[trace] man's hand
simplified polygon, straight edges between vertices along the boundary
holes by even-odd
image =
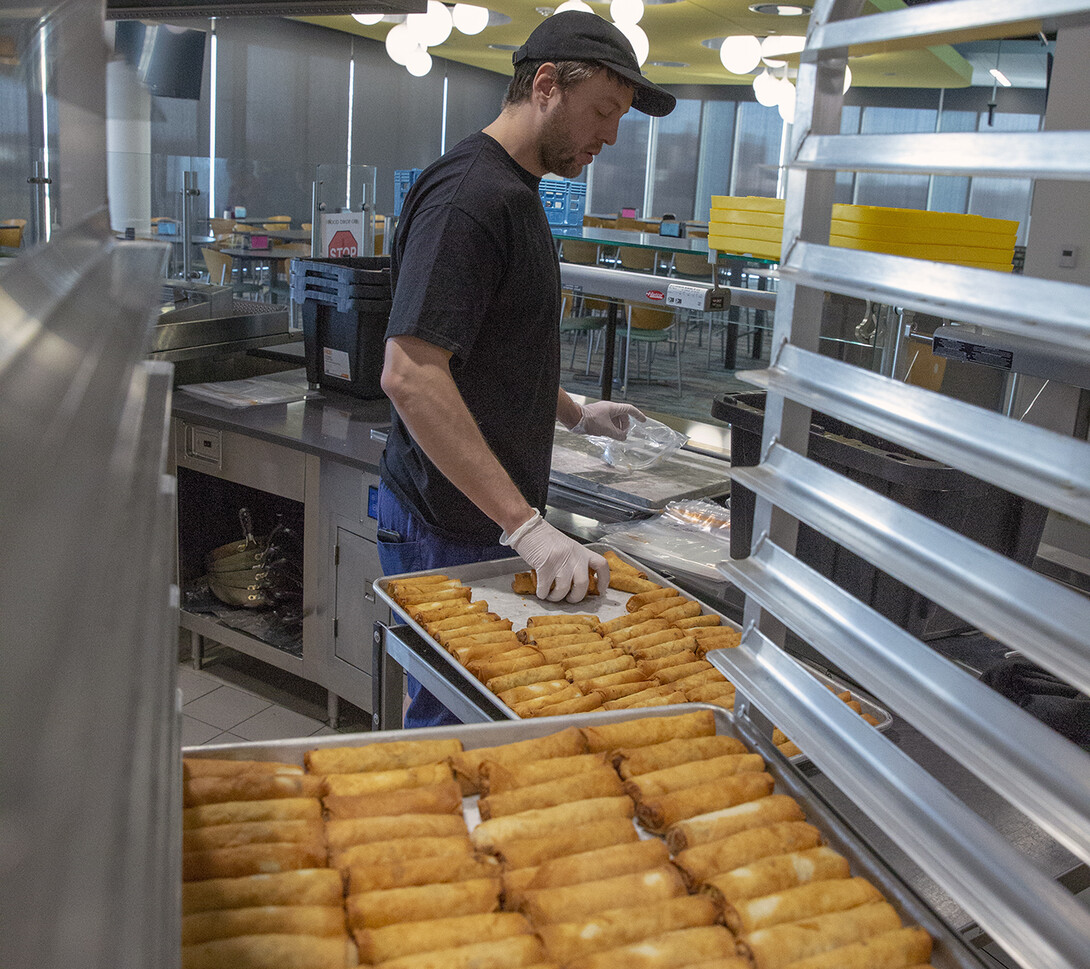
[[[574,432],[595,436],[605,436],[617,440],[625,440],[633,420],[642,422],[646,420],[646,415],[633,405],[608,401],[598,401],[588,404],[580,405],[581,415],[577,423],[569,429]]]
[[[609,567],[606,559],[567,536],[548,523],[535,511],[533,516],[509,536],[505,533],[500,538],[501,543],[515,550],[537,573],[537,597],[544,600],[578,602],[585,598],[589,583],[589,571],[595,571],[599,590],[607,589],[609,581]]]

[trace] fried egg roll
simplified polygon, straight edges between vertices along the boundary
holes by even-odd
[[[520,969],[539,963],[544,954],[540,941],[533,935],[519,935],[497,940],[478,942],[446,949],[403,956],[376,964],[376,969]]]
[[[603,751],[646,746],[664,741],[683,737],[710,736],[716,733],[714,714],[709,711],[696,711],[675,716],[651,717],[583,728],[589,751]]]
[[[649,689],[622,699],[603,704],[603,709],[629,709],[673,705],[687,702],[685,695],[668,687],[658,687]]]
[[[617,657],[613,657],[604,661],[568,669],[566,675],[571,682],[583,681],[635,668],[636,664],[634,659],[626,654]]]
[[[230,776],[200,776],[187,779],[183,781],[183,807],[192,807],[200,805],[228,802],[307,797],[316,797],[324,792],[324,781],[321,777],[310,775],[288,775],[253,773],[243,773]]]
[[[728,930],[721,926],[703,926],[675,930],[646,938],[637,942],[574,959],[568,965],[569,969],[678,969],[698,960],[731,956],[734,952],[734,938]],[[748,963],[739,958],[737,962],[740,969],[746,969]]]
[[[183,946],[214,940],[248,935],[286,934],[344,938],[346,917],[339,898],[335,906],[298,905],[294,904],[206,911],[182,916],[181,935]]]
[[[420,836],[439,837],[468,834],[465,818],[452,814],[404,814],[399,816],[354,818],[327,821],[326,836],[330,850],[340,850],[354,845]]]
[[[471,843],[465,834],[447,836],[409,837],[349,846],[334,853],[333,860],[337,867],[345,868],[355,865],[378,864],[388,864],[401,859],[445,856],[470,856],[473,852]]]
[[[488,761],[482,764],[479,771],[482,793],[487,796],[563,778],[567,778],[579,773],[592,772],[608,763],[603,753],[591,753],[520,763],[510,763],[504,764]]]
[[[885,900],[878,889],[864,878],[855,877],[844,879],[822,880],[791,888],[759,898],[738,901],[725,907],[725,919],[729,928],[736,933],[746,933],[787,922],[793,922]]]
[[[760,969],[779,969],[792,963],[836,948],[864,941],[869,938],[901,928],[901,921],[893,907],[886,902],[859,906],[844,912],[836,912],[755,931],[738,938],[737,947],[740,954],[749,956]]]
[[[512,689],[548,681],[560,681],[565,680],[564,667],[558,664],[541,665],[523,670],[501,675],[488,680],[486,684],[489,689],[498,695]]]
[[[349,895],[346,902],[348,923],[351,929],[378,928],[402,922],[424,921],[437,913],[451,916],[492,912],[498,910],[501,882],[497,879],[474,879],[457,882],[406,887],[372,891]]]
[[[571,686],[566,679],[560,678],[546,679],[504,689],[497,689],[491,685],[495,681],[489,681],[490,688],[496,693],[497,697],[509,706],[551,696]],[[541,671],[551,672],[555,667],[542,667]],[[570,696],[578,695],[576,691],[571,691]]]
[[[725,838],[741,831],[781,822],[804,820],[805,816],[801,807],[792,796],[774,794],[769,796],[698,816],[678,822],[666,831],[666,842],[672,852],[676,854],[688,848]]]
[[[183,777],[187,779],[197,777],[206,777],[210,776],[229,777],[242,773],[279,774],[293,775],[303,773],[303,768],[298,764],[264,761],[185,757],[183,761]]]
[[[195,806],[183,809],[183,830],[209,826],[261,822],[276,822],[294,820],[321,820],[321,802],[316,798],[281,798],[268,800],[225,802]]]
[[[635,798],[644,799],[738,774],[763,771],[765,766],[763,758],[758,754],[740,753],[693,761],[649,772],[627,780],[625,790]]]
[[[744,866],[758,859],[818,847],[822,842],[822,836],[817,828],[803,821],[776,822],[767,826],[742,831],[722,839],[683,850],[677,854],[675,861],[685,874],[690,884],[701,884],[712,876]]]
[[[499,764],[516,763],[587,753],[586,739],[578,728],[570,727],[565,730],[542,737],[496,746],[476,748],[452,755],[451,761],[455,772],[463,784],[463,790],[467,784],[471,793],[479,790],[479,767],[486,760]]]
[[[580,800],[603,797],[616,797],[625,795],[624,786],[617,774],[610,766],[602,765],[599,769],[520,788],[516,790],[489,795],[478,800],[480,815],[483,820],[509,815],[536,808],[545,808]]]
[[[234,937],[182,946],[181,969],[267,969],[270,965],[280,969],[343,969],[356,964],[355,947],[346,937],[337,938],[277,933]]]
[[[626,602],[626,612],[631,613],[636,612],[645,605],[650,602],[666,598],[678,597],[680,594],[678,590],[670,587],[662,587],[657,589],[632,595]]]
[[[436,785],[451,780],[453,776],[449,764],[444,762],[410,767],[357,773],[329,775],[325,780],[327,794],[337,796],[355,796]]]
[[[465,881],[476,879],[494,879],[499,877],[500,867],[495,858],[467,855],[443,855],[427,857],[395,859],[379,865],[369,864],[349,865],[346,870],[349,894],[353,894],[386,889]]]
[[[210,910],[293,905],[342,906],[344,891],[340,873],[334,869],[316,868],[295,870],[271,874],[260,874],[234,878],[220,878],[182,884],[182,913],[186,915]]]
[[[571,614],[561,613],[551,613],[531,616],[526,619],[526,628],[542,627],[557,624],[576,624],[588,626],[595,628],[599,625],[599,618],[596,614],[582,613]]]
[[[531,716],[535,717],[550,716],[556,716],[587,712],[601,707],[602,701],[599,694],[591,692],[584,695],[565,700],[561,702],[543,705],[533,710]]]
[[[662,901],[653,906],[638,905],[603,910],[588,918],[567,922],[538,926],[537,931],[550,955],[558,961],[565,964],[578,957],[628,944],[654,935],[673,930],[715,924],[719,914],[717,906],[704,896],[684,895]]]
[[[640,669],[648,674],[653,674],[663,669],[684,664],[696,662],[698,658],[690,648],[673,651],[663,656],[655,658],[641,658],[637,660]]]
[[[495,846],[494,851],[505,864],[513,868],[527,867],[540,864],[547,860],[583,852],[604,846],[637,841],[639,837],[635,827],[627,818],[616,817],[585,823],[576,828],[561,829],[532,838],[513,838]]]
[[[637,574],[625,572],[617,573],[611,571],[609,587],[621,591],[633,593],[639,593],[661,588],[660,584],[645,578],[641,578]]]
[[[453,778],[439,783],[366,794],[350,795],[327,794],[322,801],[329,819],[392,816],[403,814],[446,814],[462,812],[462,794],[460,786]]]
[[[233,823],[183,830],[183,851],[204,851],[249,844],[282,843],[323,844],[324,830],[320,820],[289,820],[285,821],[262,821]]]
[[[825,879],[850,878],[850,869],[847,859],[827,846],[758,859],[742,867],[710,877],[702,888],[726,903],[768,895],[799,884]]]
[[[527,887],[533,889],[559,887],[641,871],[662,866],[669,862],[669,853],[664,843],[656,839],[647,839],[591,850],[586,852],[546,861],[539,865]]]
[[[602,696],[604,704],[633,695],[658,686],[654,680],[637,680],[630,683],[623,683],[610,686],[599,686],[593,691]]]
[[[681,738],[643,747],[617,750],[612,753],[612,762],[623,778],[627,779],[654,771],[695,761],[734,754],[749,753],[748,749],[742,741],[727,735],[714,735],[703,737]]]
[[[525,890],[521,907],[536,926],[550,923],[571,921],[614,906],[616,899],[637,898],[645,905],[652,905],[662,900],[687,894],[684,881],[674,865],[666,864],[659,867],[571,885]]]
[[[326,747],[313,749],[304,753],[304,760],[309,771],[320,774],[334,774],[379,771],[412,767],[440,762],[462,749],[461,741],[454,739],[413,741],[394,741],[383,743],[371,743],[361,746]]]
[[[376,963],[402,956],[451,948],[477,942],[486,942],[531,933],[531,926],[522,914],[498,912],[439,918],[398,924],[380,928],[358,930],[354,934],[362,963]]]
[[[182,872],[184,881],[197,881],[206,879],[235,878],[251,875],[324,867],[326,863],[326,848],[323,843],[270,843],[241,845],[223,848],[182,852]]]
[[[770,795],[773,788],[773,778],[767,773],[747,773],[736,775],[714,782],[687,788],[641,801],[637,808],[638,819],[650,831],[661,834],[668,828],[679,821]]]

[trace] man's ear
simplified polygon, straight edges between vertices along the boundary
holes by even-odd
[[[543,106],[556,97],[559,91],[556,75],[556,65],[551,62],[544,62],[538,69],[535,75],[532,86],[532,96],[535,101]]]

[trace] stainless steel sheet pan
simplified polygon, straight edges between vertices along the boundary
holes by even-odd
[[[516,557],[486,562],[429,571],[449,576],[473,587],[473,600],[486,599],[491,611],[511,620],[515,629],[523,628],[530,617],[545,614],[569,614],[593,612],[606,621],[625,614],[630,593],[605,588],[602,595],[574,604],[565,602],[553,603],[514,593],[511,586],[514,573],[525,570],[525,563]],[[389,584],[408,574],[380,578],[375,584],[378,594],[402,620],[422,638],[429,648],[427,659],[431,665],[447,671],[454,681],[469,687],[476,693],[484,693],[508,719],[518,719],[518,714],[493,694],[443,647],[430,636],[421,624],[399,611],[397,604],[389,592]],[[808,666],[809,670],[820,683],[833,687],[839,692],[847,689],[860,704],[863,711],[877,720],[876,729],[887,730],[893,721],[892,715],[870,697],[857,691],[841,680]],[[627,555],[609,547],[606,542],[588,546],[600,552],[609,548],[623,560],[644,571],[652,581],[678,590],[680,594],[692,598],[667,578]],[[717,615],[724,626],[737,630],[739,625],[701,602],[703,613]],[[804,755],[796,755],[792,762],[799,763],[809,761]]]
[[[808,780],[783,758],[767,738],[739,734],[732,717],[725,709],[704,704],[689,704],[634,710],[603,711],[551,718],[415,729],[408,735],[402,730],[183,748],[183,757],[267,760],[301,764],[306,750],[416,739],[458,738],[466,749],[498,745],[550,734],[574,726],[584,726],[687,713],[700,708],[713,712],[717,734],[737,736],[765,758],[767,769],[775,779],[777,792],[790,794],[801,803],[808,820],[821,830],[826,841],[850,860],[853,873],[869,878],[885,895],[906,922],[919,924],[930,932],[936,946],[930,963],[937,969],[985,969],[972,947],[940,918],[921,896],[899,877],[846,821],[841,813],[809,785]],[[475,797],[465,799],[463,806],[467,822],[471,827],[479,821]]]

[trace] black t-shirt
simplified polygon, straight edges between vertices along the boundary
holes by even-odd
[[[391,265],[394,299],[386,336],[413,336],[452,352],[450,367],[456,385],[489,446],[530,505],[545,511],[559,380],[560,274],[555,248],[538,191],[539,179],[518,165],[496,141],[480,131],[468,137],[419,175],[406,199],[392,247]],[[430,526],[448,537],[471,544],[494,544],[502,530],[450,483],[423,453],[394,410],[381,473],[388,486]]]

